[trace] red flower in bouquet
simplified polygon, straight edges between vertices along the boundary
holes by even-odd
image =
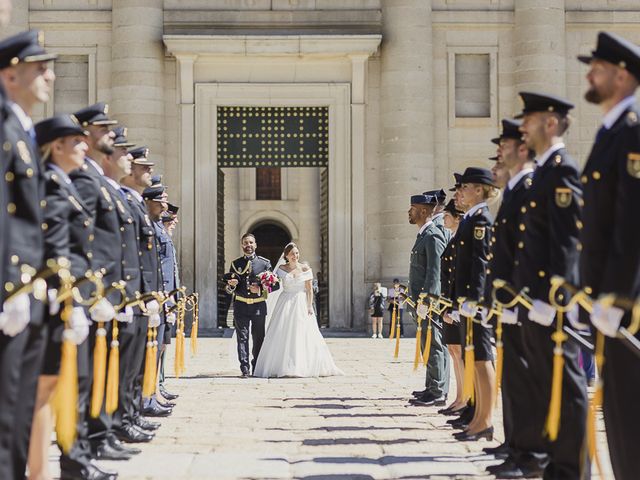
[[[265,271],[257,275],[261,283],[262,287],[266,289],[270,293],[271,293],[273,286],[277,284],[279,280],[276,274],[270,271]]]

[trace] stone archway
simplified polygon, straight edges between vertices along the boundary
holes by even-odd
[[[255,236],[258,247],[257,253],[261,256],[269,259],[274,268],[284,248],[292,239],[291,235],[284,226],[276,222],[267,220],[259,223],[247,230]]]

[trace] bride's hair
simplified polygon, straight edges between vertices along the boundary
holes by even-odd
[[[286,245],[284,249],[283,254],[286,263],[287,262],[288,264],[288,258],[287,258],[289,254],[293,249],[293,248],[297,248],[297,246],[294,242],[290,242],[290,243]]]

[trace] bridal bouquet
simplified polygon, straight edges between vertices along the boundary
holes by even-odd
[[[270,271],[264,271],[258,275],[258,277],[263,288],[265,288],[270,294],[274,286],[279,282],[277,275]]]

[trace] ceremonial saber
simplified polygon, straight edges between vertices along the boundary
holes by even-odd
[[[524,289],[518,293],[512,286],[502,279],[495,279],[493,283],[493,296],[496,301],[502,305],[502,307],[510,309],[520,304],[529,310],[532,308],[533,300],[529,297]],[[565,325],[564,324],[562,330],[565,333],[575,341],[585,348],[592,352],[595,350],[594,345],[574,330]],[[496,292],[499,290],[504,290],[513,297],[512,301],[505,303],[500,302],[497,298]]]
[[[556,289],[563,288],[567,290],[572,296],[572,302],[577,303],[589,313],[593,313],[593,307],[594,299],[590,296],[591,290],[585,289],[580,289],[569,283],[563,278],[559,276],[552,276],[551,283]],[[617,306],[626,310],[630,310],[632,314],[632,320],[631,324],[637,327],[640,322],[640,302],[634,301],[624,298],[617,297],[612,294],[601,296],[600,301],[605,304],[611,306]],[[640,358],[640,342],[626,327],[618,327],[618,337],[634,354]]]

